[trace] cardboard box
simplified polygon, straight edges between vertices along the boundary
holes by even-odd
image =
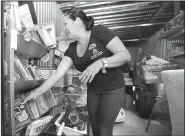
[[[38,100],[33,100],[26,102],[28,103],[28,107],[30,114],[32,113],[34,117],[32,118],[36,119],[43,115],[44,114],[48,111],[49,111],[49,109],[55,106],[56,104],[57,106],[57,102],[53,95],[51,90],[49,90],[46,92],[38,98],[36,99]],[[30,92],[25,95],[27,96],[32,92]]]
[[[35,136],[39,135],[45,126],[51,121],[53,117],[51,116],[47,116],[43,117],[34,121],[30,124],[29,125],[27,128],[26,132],[26,136]]]
[[[141,68],[141,78],[145,84],[149,84],[162,83],[161,73],[159,72],[166,70],[178,69],[178,65],[177,64],[173,64],[169,63],[170,64],[156,65],[142,65]]]

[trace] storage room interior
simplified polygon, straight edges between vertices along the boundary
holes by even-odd
[[[90,1],[86,2],[68,1],[40,2],[42,1],[19,1],[15,2],[7,1],[1,3],[1,57],[2,64],[1,75],[2,86],[1,93],[1,135],[22,136],[64,136],[79,135],[92,136],[92,129],[88,118],[87,103],[87,85],[81,82],[79,78],[81,74],[73,65],[68,71],[53,87],[36,99],[22,103],[34,90],[40,86],[55,72],[63,58],[64,54],[73,40],[69,38],[65,31],[65,23],[64,18],[66,13],[73,7],[83,10],[86,15],[94,18],[94,26],[103,25],[113,32],[122,42],[130,54],[132,60],[120,66],[125,82],[125,90],[123,102],[114,124],[113,135],[184,135],[184,68],[185,64],[184,51],[184,13],[185,1],[114,1]],[[68,112],[68,107],[73,108]]]

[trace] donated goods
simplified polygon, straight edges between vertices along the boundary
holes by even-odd
[[[178,69],[178,65],[177,64],[173,64],[169,63],[170,64],[155,65],[142,65],[141,68],[141,79],[145,82],[143,83],[150,84],[157,83],[161,83],[162,81],[160,72],[166,70]]]
[[[30,111],[28,112],[33,114],[33,119],[36,119],[40,117],[44,114],[49,111],[49,109],[55,106],[56,104],[57,106],[57,102],[56,99],[55,99],[53,94],[52,94],[51,90],[49,90],[35,100],[31,100],[27,102],[29,108],[27,108],[31,110],[28,110]],[[28,94],[24,94],[27,96],[29,96],[31,92],[26,93]]]
[[[155,56],[148,54],[142,59],[143,60],[140,62],[145,62],[145,64],[150,65],[159,65],[171,63],[161,58],[159,58]]]
[[[177,64],[173,64],[161,58],[155,57],[157,56],[153,56],[149,54],[147,55],[142,59],[141,69],[140,73],[141,71],[141,78],[145,84],[148,84],[161,83],[162,81],[160,72],[166,70],[177,69],[178,67],[178,65]]]
[[[29,107],[27,103],[25,104],[21,104],[25,99],[25,95],[23,94],[21,95],[16,95],[15,97],[14,106],[15,126],[15,130],[16,132],[22,129],[28,124],[30,123],[33,118],[34,120],[34,115],[31,113],[29,108],[27,107]],[[4,121],[5,129],[5,133],[8,133],[8,127],[12,124],[9,124],[9,119],[8,115],[9,117],[8,111],[9,113],[8,109],[9,103],[7,102],[5,102],[4,107],[5,111],[4,109]]]
[[[46,116],[44,117],[43,117],[34,121],[30,124],[29,124],[27,128],[26,133],[25,135],[28,136],[36,136],[40,134],[45,126],[51,121],[53,117],[51,116]]]
[[[23,5],[19,7],[18,7],[20,15],[20,18],[21,22],[25,28],[30,29],[28,28],[33,28],[34,26],[32,18],[28,4],[25,4]]]
[[[125,120],[125,112],[123,108],[121,108],[115,122],[118,123],[126,121]]]
[[[184,11],[181,11],[181,13],[175,17],[170,21],[169,20],[168,27],[168,31],[173,28],[175,28],[179,26],[183,26],[184,22]]]
[[[156,56],[151,56],[151,60],[150,58],[147,62],[146,60],[146,64],[151,65],[159,65],[162,64],[160,65],[165,64],[171,63],[161,58],[155,57]]]
[[[87,126],[86,124],[87,118],[85,112],[77,112],[76,110],[72,110],[74,111],[71,111],[66,114],[66,112],[62,112],[58,119],[55,122],[56,127],[57,125],[57,136],[61,136],[63,132],[66,136],[73,136],[78,135],[76,136],[81,136],[85,134],[87,134],[87,128],[86,130]]]
[[[80,86],[80,87],[76,85],[72,84],[67,86],[66,85],[63,89],[64,93],[64,98],[63,102],[65,105],[69,105],[72,104],[78,107],[82,107],[86,105],[87,103],[87,92],[85,88]]]
[[[23,102],[25,98],[26,97],[22,94],[23,95],[16,95],[15,100],[14,106],[15,118],[15,129],[17,130],[31,122],[31,118],[32,118],[30,113],[29,113],[27,104],[20,104]]]
[[[35,119],[39,118],[40,115],[37,107],[36,101],[32,100],[28,101],[27,103],[30,109],[32,114],[33,114],[34,118]]]
[[[65,86],[63,89],[64,92],[70,94],[82,94],[83,90],[81,89],[82,88],[74,84],[70,84],[70,85]]]
[[[53,93],[54,97],[56,100],[58,104],[63,104],[63,99],[64,95],[63,88],[61,87],[54,87],[50,90],[52,90],[52,95]]]

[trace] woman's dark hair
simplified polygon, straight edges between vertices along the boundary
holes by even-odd
[[[89,16],[85,16],[87,15],[81,10],[74,7],[70,7],[72,8],[64,15],[69,15],[69,18],[73,20],[74,22],[78,16],[80,19],[81,19],[85,26],[86,30],[91,30],[94,25],[94,21],[93,17]]]

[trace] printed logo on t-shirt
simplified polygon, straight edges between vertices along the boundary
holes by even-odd
[[[93,52],[93,56],[92,54],[91,59],[93,59],[101,55],[102,53],[103,55],[103,52],[98,50],[95,46],[92,51]]]
[[[93,50],[92,49],[96,48],[96,44],[94,43],[89,46],[89,50]]]
[[[98,51],[95,47],[95,49],[93,49],[93,55],[98,53]]]

